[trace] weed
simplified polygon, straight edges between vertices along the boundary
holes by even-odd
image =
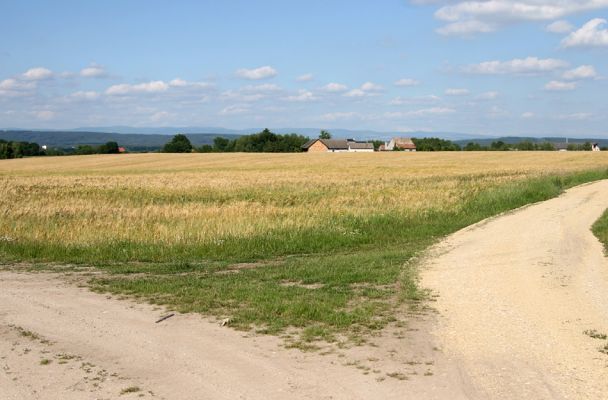
[[[408,379],[407,375],[404,374],[399,372],[394,372],[390,373],[385,374],[389,377],[400,380],[406,380]]]
[[[592,227],[592,231],[604,245],[605,251],[608,256],[608,208],[599,219],[595,223]]]
[[[585,330],[583,333],[588,336],[595,339],[599,339],[604,340],[608,338],[608,335],[601,333],[594,329],[590,329],[592,330]]]
[[[128,387],[121,390],[120,395],[124,395],[125,394],[139,392],[141,389],[139,387],[135,386],[130,386],[132,387]]]

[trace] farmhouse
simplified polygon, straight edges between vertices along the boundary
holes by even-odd
[[[302,145],[302,150],[305,152],[373,152],[374,148],[372,143],[362,142],[356,141],[352,139],[313,139]]]
[[[395,149],[405,151],[416,151],[416,146],[411,138],[407,138],[393,137],[389,142],[384,145],[384,151],[391,151]]]

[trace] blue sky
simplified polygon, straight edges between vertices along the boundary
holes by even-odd
[[[422,130],[497,135],[558,135],[608,137],[608,106],[605,100],[608,72],[608,0],[387,0],[376,2],[360,0],[250,1],[31,1],[0,1],[0,127],[61,128],[118,125],[143,126],[219,126],[229,128],[268,127],[307,127],[397,131]]]

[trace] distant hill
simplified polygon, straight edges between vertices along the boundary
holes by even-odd
[[[587,142],[594,143],[598,143],[600,147],[608,146],[608,139],[590,138],[570,138],[566,139],[565,137],[526,137],[510,136],[509,137],[483,138],[456,140],[455,142],[462,146],[464,146],[471,142],[476,143],[482,146],[488,146],[495,141],[502,141],[508,144],[513,144],[525,141],[530,141],[534,143],[541,143],[545,142],[558,143],[565,143],[567,139],[569,143],[575,144],[579,144]]]
[[[215,137],[219,136],[231,139],[244,135],[260,132],[264,128],[254,128],[238,130],[215,127],[158,127],[138,128],[123,126],[109,126],[107,127],[93,127],[68,130],[22,130],[16,129],[0,130],[0,139],[11,141],[20,141],[33,142],[51,147],[62,148],[69,148],[81,145],[100,145],[110,141],[115,141],[133,151],[158,150],[176,133],[185,133],[194,145],[212,144]],[[420,138],[429,137],[436,137],[453,141],[464,147],[469,142],[477,143],[483,146],[488,146],[494,141],[500,140],[510,144],[517,143],[522,141],[562,143],[567,139],[563,137],[528,137],[518,136],[500,137],[482,136],[451,132],[439,132],[417,131],[404,133],[394,132],[384,132],[365,130],[329,129],[334,138],[352,138],[360,140],[374,139],[379,140],[385,140],[395,136],[414,137]],[[296,133],[313,138],[318,136],[320,129],[314,128],[273,128],[272,131],[278,134]],[[608,146],[608,139],[580,138],[570,138],[569,143],[583,143],[587,141],[598,144],[602,147]]]
[[[258,127],[243,129],[230,129],[218,127],[141,127],[141,128],[125,126],[107,126],[105,127],[95,127],[77,128],[73,131],[103,132],[172,135],[178,133],[188,134],[195,133],[208,133],[226,135],[244,135],[261,132],[264,127]],[[373,139],[389,139],[395,136],[420,137],[440,137],[444,139],[454,140],[484,137],[483,135],[473,135],[464,133],[450,132],[429,132],[425,131],[403,132],[394,132],[367,130],[335,129],[323,128],[331,132],[332,136],[336,138]],[[322,128],[268,128],[273,132],[279,134],[286,134],[295,133],[313,138],[317,136]]]
[[[170,136],[163,134],[128,134],[101,132],[85,131],[37,131],[12,130],[8,131],[0,131],[0,139],[11,141],[20,141],[33,142],[55,148],[68,148],[75,147],[79,145],[100,145],[110,141],[115,141],[120,145],[132,150],[152,150],[159,149],[170,140]],[[230,139],[238,138],[240,135],[220,133],[188,133],[187,135],[193,145],[198,146],[205,144],[212,144],[215,137],[220,136]]]
[[[195,146],[211,143],[216,136],[220,136],[231,139],[244,135],[261,132],[264,128],[230,129],[218,127],[140,127],[118,126],[106,126],[104,127],[89,127],[61,130],[35,130],[13,129],[0,130],[0,139],[35,142],[46,146],[66,148],[84,144],[98,145],[111,141],[116,141],[122,146],[128,147],[134,150],[158,149],[169,140],[168,136],[180,133],[186,134]],[[424,131],[406,132],[384,132],[368,130],[328,129],[334,138],[351,138],[359,140],[387,140],[394,136],[417,137],[437,137],[450,140],[466,140],[480,138],[480,135],[474,135],[452,132],[428,132]],[[321,129],[317,128],[270,128],[274,133],[281,134],[295,133],[313,138],[318,136]]]

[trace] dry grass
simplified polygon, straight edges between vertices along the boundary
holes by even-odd
[[[349,154],[193,154],[189,155],[145,154],[26,159],[3,161],[0,165],[0,187],[4,188],[0,201],[0,236],[8,239],[91,246],[108,241],[126,241],[151,244],[177,244],[212,243],[226,239],[255,236],[270,231],[285,231],[325,227],[340,230],[331,223],[336,217],[387,214],[419,213],[428,210],[456,210],[474,193],[511,181],[547,174],[556,174],[608,166],[608,153],[562,153],[554,152],[484,153]]]

